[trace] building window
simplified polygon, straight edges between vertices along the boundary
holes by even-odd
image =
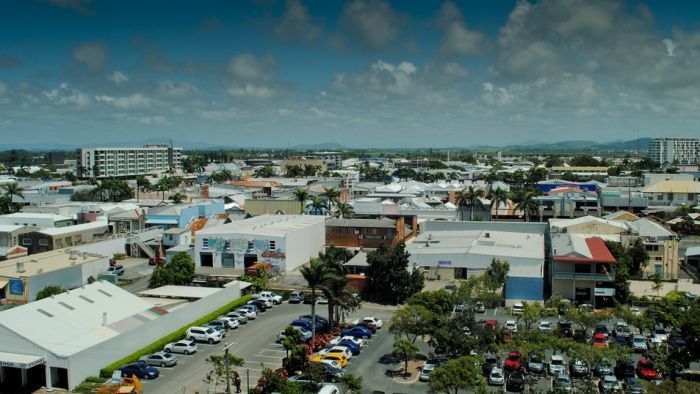
[[[655,259],[655,261],[662,261],[663,259],[663,257],[661,256],[656,256]]]
[[[275,251],[276,249],[276,241],[271,240],[270,242],[269,240],[269,250],[271,251]]]
[[[202,241],[202,246],[203,248],[207,248],[209,247],[208,244],[208,238],[203,238]]]
[[[48,240],[46,239],[40,239],[39,241],[39,245],[42,246],[48,246]]]
[[[657,245],[645,245],[646,252],[647,251],[657,251],[659,250],[659,246]]]
[[[694,199],[694,194],[692,193],[688,193],[687,196],[687,200],[689,201],[693,201]]]
[[[25,246],[31,246],[32,244],[32,239],[30,238],[23,238],[22,241],[22,245]]]

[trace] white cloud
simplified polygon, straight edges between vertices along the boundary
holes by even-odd
[[[66,83],[61,83],[57,89],[53,89],[46,91],[42,91],[43,95],[53,103],[61,106],[70,105],[80,107],[84,107],[90,104],[91,100],[89,96],[71,87]]]
[[[482,32],[474,31],[468,28],[458,7],[452,1],[446,1],[441,8],[437,15],[438,25],[444,33],[444,40],[440,46],[440,52],[444,55],[470,56],[480,54],[485,43],[485,37]]]
[[[165,80],[158,83],[158,91],[164,96],[171,98],[181,98],[193,96],[198,91],[197,87],[189,83],[178,81]]]
[[[128,81],[130,79],[125,74],[118,70],[116,70],[106,76],[107,80],[113,83],[117,86],[121,85],[123,83]]]
[[[7,93],[8,89],[6,84],[1,81],[0,82],[0,97],[2,97]]]
[[[269,79],[274,75],[274,59],[270,56],[262,58],[259,58],[249,53],[234,55],[229,61],[227,71],[233,78],[246,81],[257,81]]]
[[[308,8],[302,4],[299,0],[287,0],[285,12],[274,29],[276,35],[283,39],[296,40],[303,42],[311,42],[316,40],[320,37],[322,30],[319,25],[314,23],[308,11]]]
[[[662,43],[666,46],[667,56],[671,57],[674,56],[674,52],[677,46],[673,41],[672,39],[662,39]]]
[[[167,118],[163,116],[159,115],[155,116],[148,116],[142,117],[137,119],[139,123],[141,123],[145,125],[167,125],[168,123]]]
[[[107,104],[119,109],[141,109],[150,107],[152,103],[152,99],[146,97],[139,93],[137,93],[127,96],[115,97],[104,95],[94,97],[99,102]]]
[[[381,0],[353,0],[344,7],[341,19],[341,26],[352,35],[355,42],[368,49],[374,51],[385,50],[389,44],[398,38],[401,32],[401,28],[406,21],[406,17],[395,10],[386,2]]]
[[[85,43],[73,48],[72,54],[74,59],[79,62],[85,64],[90,71],[97,71],[103,69],[107,62],[109,55],[107,47],[103,43],[97,42],[92,42],[90,43]]]
[[[227,91],[231,96],[236,97],[244,97],[257,98],[262,99],[269,98],[275,95],[277,93],[272,88],[265,86],[257,85],[249,83],[244,84],[235,86],[228,87]]]

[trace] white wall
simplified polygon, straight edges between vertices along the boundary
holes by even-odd
[[[286,254],[286,263],[285,272],[291,271],[306,263],[313,257],[317,257],[318,253],[322,251],[325,243],[325,222],[322,222],[288,233],[284,242]]]

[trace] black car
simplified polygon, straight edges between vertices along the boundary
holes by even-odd
[[[326,379],[329,381],[334,383],[339,381],[344,375],[344,371],[342,369],[336,368],[329,364],[321,362],[310,362],[308,367],[317,367],[322,369],[325,371]]]
[[[303,304],[312,304],[314,300],[312,295],[304,295],[303,302]]]
[[[491,370],[495,367],[499,367],[500,363],[498,357],[495,355],[485,355],[484,358],[484,362],[482,366],[482,371],[484,375],[484,376],[488,376],[491,372]]]
[[[573,334],[573,330],[572,323],[567,321],[559,321],[557,327],[557,335],[561,337],[571,337]]]
[[[618,379],[623,380],[627,378],[631,378],[635,377],[635,366],[634,361],[630,360],[621,360],[616,363],[614,370],[615,375]]]
[[[506,390],[513,392],[521,392],[525,390],[525,380],[524,375],[520,372],[514,372],[509,375],[506,384]]]
[[[613,337],[616,343],[623,347],[627,347],[632,345],[631,341],[631,337],[627,336],[628,337],[622,336],[615,336]]]
[[[119,368],[123,377],[130,377],[134,375],[140,379],[156,379],[159,375],[159,370],[152,366],[150,366],[143,362],[135,362],[133,363],[127,364]]]
[[[253,305],[261,312],[265,312],[267,309],[266,305],[265,307],[265,302],[261,300],[253,300],[248,302],[249,305]]]
[[[625,380],[625,382],[624,386],[627,393],[634,394],[643,394],[645,391],[644,387],[641,382],[639,378],[634,377],[630,377]]]
[[[572,337],[574,341],[581,343],[587,343],[588,339],[586,333],[582,330],[577,329],[573,331]]]

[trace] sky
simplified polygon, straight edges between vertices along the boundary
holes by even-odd
[[[5,0],[0,7],[0,147],[128,145],[171,140],[178,146],[285,148],[289,146],[334,143],[351,148],[444,148],[576,140],[609,141],[661,136],[698,137],[700,113],[700,1],[522,0],[445,1],[327,0],[187,1]]]

